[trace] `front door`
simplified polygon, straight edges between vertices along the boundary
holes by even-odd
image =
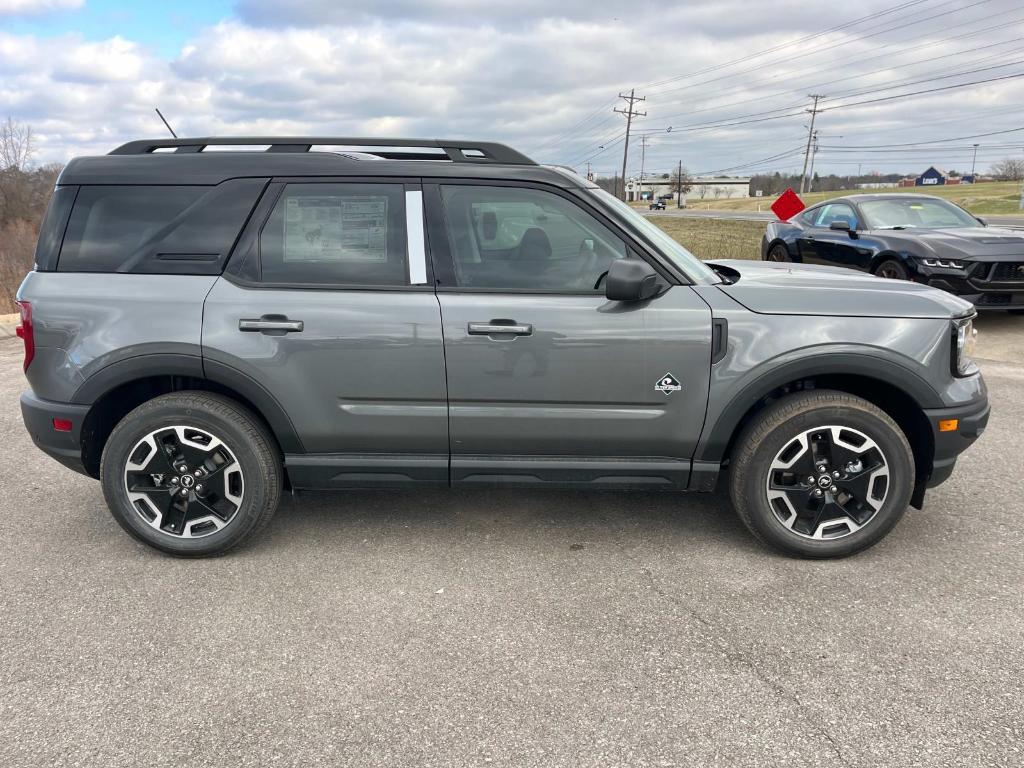
[[[858,217],[853,207],[846,203],[831,203],[820,206],[813,221],[813,227],[805,231],[801,237],[800,248],[803,262],[862,269],[864,258],[857,247],[857,241],[846,231],[830,229],[831,224],[836,221],[846,222],[854,232],[858,226]]]
[[[427,186],[432,255],[449,280],[438,287],[446,354],[452,483],[490,483],[647,486],[687,484],[690,460],[706,414],[711,349],[710,308],[687,286],[670,286],[654,300],[631,303],[608,301],[603,295],[602,277],[614,259],[639,258],[617,232],[566,194],[536,187],[441,183]]]
[[[448,482],[448,441],[446,387],[439,307],[426,269],[421,192],[418,183],[344,182],[274,184],[256,211],[233,256],[227,274],[216,283],[204,304],[203,353],[210,377],[227,376],[233,370],[269,394],[289,418],[301,445],[285,449],[290,480],[299,487],[375,486],[415,481]]]

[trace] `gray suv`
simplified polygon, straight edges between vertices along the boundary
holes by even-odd
[[[222,553],[266,526],[284,489],[332,489],[429,485],[713,491],[722,479],[743,522],[758,539],[791,554],[812,557],[846,556],[881,540],[910,505],[921,507],[926,489],[948,479],[958,455],[982,432],[989,416],[985,384],[971,357],[973,306],[943,291],[834,268],[744,261],[701,262],[625,204],[565,169],[541,166],[509,147],[488,142],[293,137],[135,141],[104,156],[74,159],[60,175],[40,233],[35,266],[19,290],[28,390],[21,399],[25,424],[38,446],[63,464],[100,480],[110,511],[129,534],[165,552],[189,557]]]

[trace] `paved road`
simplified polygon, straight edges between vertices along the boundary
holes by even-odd
[[[1024,681],[1024,479],[1024,366],[986,362],[995,412],[991,427],[948,484],[930,494],[925,512],[912,510],[885,542],[859,557],[837,562],[803,562],[777,556],[756,547],[720,497],[649,493],[449,492],[314,494],[286,502],[265,537],[222,560],[186,561],[164,557],[130,540],[107,515],[97,483],[65,470],[33,449],[21,426],[15,400],[23,385],[18,344],[0,341],[0,618],[0,766],[484,766],[1021,766]],[[1024,318],[990,330],[989,337],[1024,333]]]
[[[644,214],[650,216],[674,216],[686,218],[706,218],[732,220],[757,221],[773,221],[777,218],[772,212],[743,211],[713,211],[693,209],[673,209],[669,208],[664,211],[652,211],[640,210]],[[983,217],[990,226],[994,226],[1014,228],[1024,228],[1024,215],[984,215]],[[766,202],[766,209],[770,202]]]

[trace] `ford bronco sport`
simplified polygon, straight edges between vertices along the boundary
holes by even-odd
[[[989,419],[985,384],[971,356],[973,307],[941,290],[828,267],[746,261],[701,262],[631,208],[568,170],[542,166],[504,145],[473,141],[312,138],[204,138],[130,142],[105,156],[74,159],[61,174],[40,232],[35,267],[18,291],[28,390],[21,399],[24,421],[37,446],[67,466],[99,479],[111,513],[130,535],[167,553],[196,556],[222,553],[261,530],[273,514],[282,490],[423,485],[708,490],[727,482],[738,515],[757,538],[790,554],[813,557],[845,556],[881,540],[909,506],[922,506],[926,488],[942,483]]]

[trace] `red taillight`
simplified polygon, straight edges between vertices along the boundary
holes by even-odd
[[[73,425],[71,420],[54,417],[52,420],[53,430],[61,432],[71,432]]]
[[[24,345],[24,369],[26,372],[33,359],[35,350],[33,326],[32,321],[32,310],[30,302],[18,300],[17,303],[20,309],[20,324],[16,330],[17,336],[23,339]]]

